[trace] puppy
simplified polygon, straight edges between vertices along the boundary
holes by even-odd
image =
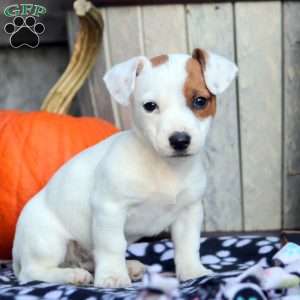
[[[115,66],[103,77],[112,98],[123,105],[130,105],[133,123],[133,129],[118,133],[78,154],[59,169],[46,186],[27,203],[18,220],[13,250],[13,263],[14,271],[19,280],[24,283],[33,280],[62,283],[86,284],[93,280],[92,275],[83,268],[68,267],[64,264],[69,243],[74,241],[92,255],[95,266],[94,285],[98,287],[127,287],[132,283],[129,274],[130,266],[126,265],[125,254],[127,245],[145,236],[153,236],[170,227],[175,250],[176,274],[181,281],[205,275],[210,272],[201,265],[199,256],[200,234],[202,219],[202,209],[201,198],[206,186],[206,176],[201,160],[202,152],[212,119],[216,111],[216,96],[226,89],[237,73],[235,64],[220,56],[200,49],[195,49],[192,56],[181,54],[164,55],[149,59],[142,56],[133,58]]]

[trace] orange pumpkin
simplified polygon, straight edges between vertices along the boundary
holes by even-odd
[[[36,112],[0,111],[0,259],[7,259],[11,258],[11,252],[16,222],[21,210],[27,201],[42,188],[57,169],[70,158],[84,149],[102,140],[118,131],[114,126],[103,120],[90,117],[74,117],[44,112]]]

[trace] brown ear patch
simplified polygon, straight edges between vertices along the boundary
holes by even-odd
[[[167,62],[169,58],[168,55],[158,55],[160,56],[156,56],[150,59],[151,62],[153,67],[154,67],[158,66]]]
[[[183,89],[183,93],[186,99],[187,106],[191,108],[195,115],[200,118],[205,118],[210,116],[214,116],[216,112],[216,99],[215,95],[211,94],[206,85],[204,78],[204,74],[203,69],[204,67],[203,62],[205,65],[205,60],[202,62],[195,58],[190,58],[187,62],[186,66],[187,76]],[[207,105],[202,109],[195,109],[192,104],[194,99],[198,97],[202,97],[208,100]],[[201,60],[205,57],[201,55],[199,58]]]
[[[208,55],[206,51],[202,49],[198,48],[196,48],[193,50],[192,57],[195,59],[199,62],[202,68],[202,71],[204,71],[206,66],[207,58],[208,60]]]

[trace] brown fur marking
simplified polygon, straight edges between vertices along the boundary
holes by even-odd
[[[214,116],[216,112],[216,99],[215,95],[211,94],[207,87],[205,82],[204,77],[203,71],[205,67],[205,57],[206,53],[199,49],[194,49],[193,58],[190,58],[187,62],[186,67],[187,73],[187,77],[183,89],[183,93],[186,99],[186,103],[191,109],[197,117],[201,118],[205,118],[210,116]],[[193,108],[192,104],[194,97],[202,97],[207,98],[208,102],[206,107],[200,110]],[[197,50],[197,56],[194,57],[194,52]]]
[[[156,56],[150,59],[151,62],[153,67],[154,67],[158,66],[167,62],[169,58],[168,59],[168,55],[158,55],[160,56]]]
[[[192,57],[195,59],[199,62],[201,66],[203,71],[204,71],[206,66],[206,62],[208,58],[208,55],[206,51],[199,48],[196,48],[193,50]]]

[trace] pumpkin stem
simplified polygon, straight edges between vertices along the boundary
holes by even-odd
[[[91,2],[84,0],[76,0],[74,3],[74,9],[80,21],[80,29],[77,34],[73,52],[68,65],[65,71],[48,93],[41,106],[41,110],[63,114],[67,113],[70,107],[75,95],[81,87],[95,64],[98,52],[102,42],[104,24],[102,16],[100,12]]]

